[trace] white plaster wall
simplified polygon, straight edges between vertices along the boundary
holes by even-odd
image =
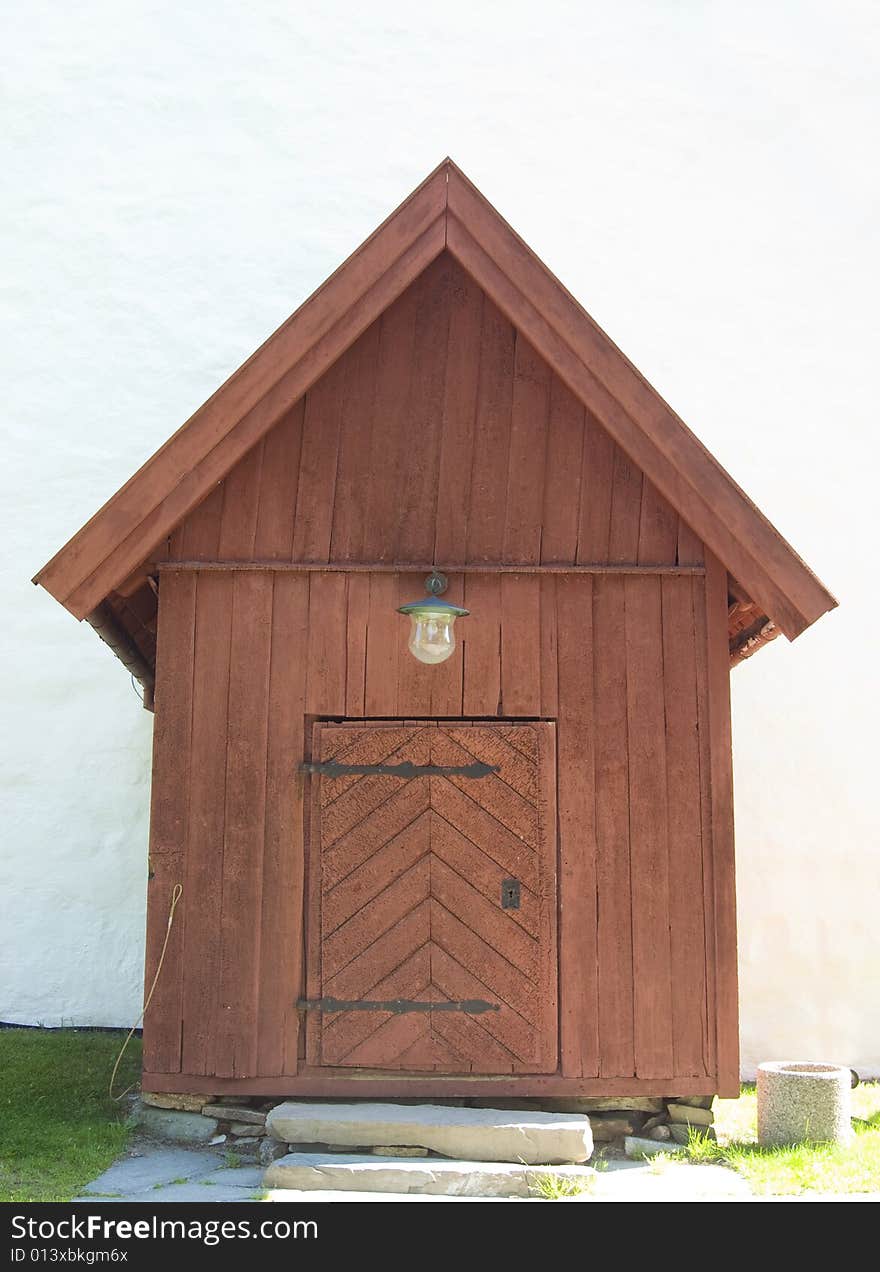
[[[844,603],[792,647],[782,640],[734,674],[744,1069],[769,1056],[825,1057],[880,1074],[880,965],[877,932],[876,417],[878,10],[869,0],[708,0],[588,2],[300,3],[156,0],[34,0],[2,6],[2,284],[2,652],[0,1020],[127,1024],[139,1011],[151,721],[110,652],[27,579],[446,153],[451,154],[556,271],[797,546]]]

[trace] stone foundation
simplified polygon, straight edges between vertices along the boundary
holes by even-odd
[[[671,1096],[663,1097],[618,1096],[600,1097],[534,1097],[494,1099],[404,1097],[382,1103],[447,1105],[451,1106],[581,1114],[588,1115],[595,1144],[622,1148],[626,1139],[633,1136],[662,1143],[686,1145],[692,1130],[714,1140],[713,1096]],[[202,1094],[143,1093],[137,1118],[144,1130],[158,1138],[191,1143],[209,1143],[270,1162],[277,1149],[266,1141],[266,1114],[284,1102],[279,1098]],[[310,1145],[314,1152],[351,1151],[350,1147],[327,1144]],[[356,1100],[341,1098],[338,1103],[377,1103],[372,1099]],[[315,1099],[291,1097],[297,1103],[315,1103]],[[326,1097],[319,1102],[334,1103]]]

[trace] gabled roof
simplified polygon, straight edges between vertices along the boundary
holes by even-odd
[[[681,420],[450,159],[446,160],[138,471],[34,578],[79,619],[90,615],[139,566],[242,457],[445,248],[534,347],[723,564],[758,609],[792,639],[837,603],[819,580]]]

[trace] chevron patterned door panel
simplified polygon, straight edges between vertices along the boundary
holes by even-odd
[[[410,723],[314,725],[309,874],[307,1057],[311,1064],[378,1070],[491,1074],[555,1072],[557,1063],[555,728],[551,723]]]

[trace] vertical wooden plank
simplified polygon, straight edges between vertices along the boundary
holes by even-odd
[[[592,578],[558,577],[557,582],[559,673],[558,772],[559,827],[559,965],[562,990],[560,1014],[561,1070],[563,1077],[595,1077],[599,1070],[597,991],[596,819],[594,770]]]
[[[369,576],[361,573],[353,573],[347,576],[347,622],[346,691],[345,714],[349,717],[359,717],[364,715],[364,701],[366,666],[366,652],[369,606]]]
[[[417,279],[382,316],[379,345],[378,372],[369,465],[365,478],[369,484],[363,546],[365,559],[385,562],[394,561],[398,542],[398,515],[404,457],[414,442],[409,422],[410,394],[416,318],[420,292]]]
[[[550,382],[549,413],[540,559],[544,563],[572,563],[576,561],[579,535],[585,408],[555,374]]]
[[[306,839],[306,851],[304,937],[305,965],[303,979],[307,998],[313,1000],[322,997],[322,937],[323,857],[321,841],[321,778],[315,775],[307,778],[304,784],[304,821],[307,826]],[[307,1013],[301,1020],[300,1029],[306,1063],[310,1065],[320,1064],[321,1058],[322,1019],[321,1013]],[[311,735],[306,744],[309,757],[319,762],[327,759],[329,753],[325,746],[326,735],[333,730],[319,721],[311,725]]]
[[[176,558],[182,560],[212,560],[217,558],[219,554],[220,530],[224,503],[225,481],[217,484],[201,503],[188,515],[175,534]]]
[[[647,1078],[673,1076],[670,931],[669,926],[668,835],[660,578],[629,576],[624,580],[626,625],[630,835],[632,890],[635,1062],[637,1076]]]
[[[463,697],[462,714],[467,717],[495,716],[501,714],[500,648],[501,618],[500,575],[466,575],[464,585],[464,604],[472,613],[458,624],[462,631]]]
[[[675,564],[677,555],[679,524],[678,515],[646,477],[643,484],[640,518],[638,554],[638,563],[643,565],[662,564]]]
[[[558,890],[557,867],[558,819],[556,779],[556,726],[552,723],[542,723],[535,726],[538,744],[538,786],[537,797],[539,828],[539,895],[541,943],[545,947],[541,950],[539,991],[542,1001],[540,1014],[541,1026],[537,1043],[539,1071],[552,1072],[558,1064],[559,975]]]
[[[309,619],[306,712],[311,715],[345,714],[346,697],[347,624],[346,577],[343,573],[327,573],[311,572],[309,580]]]
[[[706,589],[704,576],[692,579],[693,594],[692,598],[696,653],[698,736],[699,740],[703,905],[705,936],[706,991],[708,1008],[704,1034],[705,1069],[708,1074],[717,1073],[716,1050],[716,988],[715,903],[713,857],[708,669],[708,642],[706,616]]]
[[[218,1076],[249,1077],[258,1075],[258,1013],[260,973],[263,862],[265,820],[273,578],[267,572],[239,572],[233,576],[233,609],[230,648],[222,892],[220,927],[219,995],[214,1046],[214,1071]],[[270,962],[276,951],[267,951]]]
[[[291,560],[304,410],[302,398],[266,436],[260,480],[259,505],[254,545],[254,557],[258,560]]]
[[[303,575],[279,574],[274,577],[269,702],[261,926],[263,955],[259,985],[258,1047],[260,1075],[297,1074],[299,1016],[292,1004],[303,994],[304,861],[303,776],[297,770],[305,754],[304,725],[307,658],[309,579]]]
[[[534,564],[541,560],[542,515],[551,372],[548,366],[518,331],[515,349],[504,545],[504,561]]]
[[[370,459],[376,399],[381,320],[376,320],[343,356],[344,388],[333,511],[330,558],[335,562],[356,561],[363,558],[364,528],[370,485]]]
[[[733,1099],[739,1090],[738,992],[732,765],[727,617],[727,574],[723,565],[707,550],[706,555],[706,608],[709,729],[716,964],[716,1016],[718,1095]]]
[[[226,773],[226,753],[232,607],[232,575],[206,572],[197,578],[189,815],[186,852],[183,1014],[183,1072],[196,1075],[213,1073],[216,1002],[219,980],[219,939],[221,912]]]
[[[505,717],[521,717],[539,716],[541,708],[541,662],[538,654],[541,639],[540,578],[534,575],[502,574],[501,579],[501,699]]]
[[[333,364],[308,392],[305,398],[302,439],[293,541],[293,561],[325,562],[329,560],[342,401],[344,365],[341,360]]]
[[[460,268],[444,253],[432,263],[418,281],[419,299],[416,313],[408,417],[409,440],[402,457],[402,475],[397,497],[398,535],[396,560],[423,563],[431,560],[434,548],[439,476],[440,448],[443,419],[450,311],[451,273],[461,274]]]
[[[703,919],[700,766],[698,726],[696,649],[691,578],[667,577],[662,580],[663,645],[669,845],[669,874],[673,1042],[675,1076],[705,1075],[704,1041],[706,1014],[705,936]]]
[[[619,448],[615,448],[612,482],[612,488],[609,551],[608,560],[613,563],[634,563],[638,561],[643,475]]]
[[[540,613],[541,629],[539,649],[540,655],[540,714],[545,717],[555,718],[558,713],[559,698],[558,685],[558,650],[556,576],[548,575],[540,578]]]
[[[225,492],[219,538],[218,553],[221,560],[253,560],[264,450],[264,439],[257,443],[228,474],[225,480]]]
[[[698,537],[683,520],[679,518],[677,561],[679,565],[704,565],[704,554],[702,541]]]
[[[148,875],[148,905],[145,983],[148,989],[155,977],[166,934],[169,909],[175,884],[182,884],[186,845],[192,713],[196,575],[190,572],[163,576],[159,617],[150,827],[150,867]],[[144,1068],[146,1072],[179,1072],[181,1065],[181,1009],[184,918],[187,898],[182,897],[176,913],[162,970],[144,1024]]]
[[[480,338],[480,361],[470,489],[467,546],[467,561],[475,563],[501,562],[503,558],[513,384],[513,372],[516,331],[489,299],[484,297]]]
[[[610,528],[615,445],[609,435],[590,413],[586,411],[584,422],[584,436],[580,488],[579,526],[576,561],[581,564],[603,564],[609,561]]]
[[[632,915],[629,821],[629,784],[624,580],[606,576],[593,579],[595,710],[595,759],[598,915],[598,1017],[601,1042],[600,1077],[634,1076]]]
[[[370,576],[370,588],[366,659],[365,714],[371,717],[396,717],[398,713],[398,659],[409,656],[406,650],[409,618],[396,612],[399,590],[399,580],[397,574],[375,574]]]
[[[467,554],[469,504],[476,407],[480,368],[483,293],[468,275],[461,271],[452,279],[451,292],[446,381],[444,398],[434,552],[434,559],[440,568],[463,564]]]

